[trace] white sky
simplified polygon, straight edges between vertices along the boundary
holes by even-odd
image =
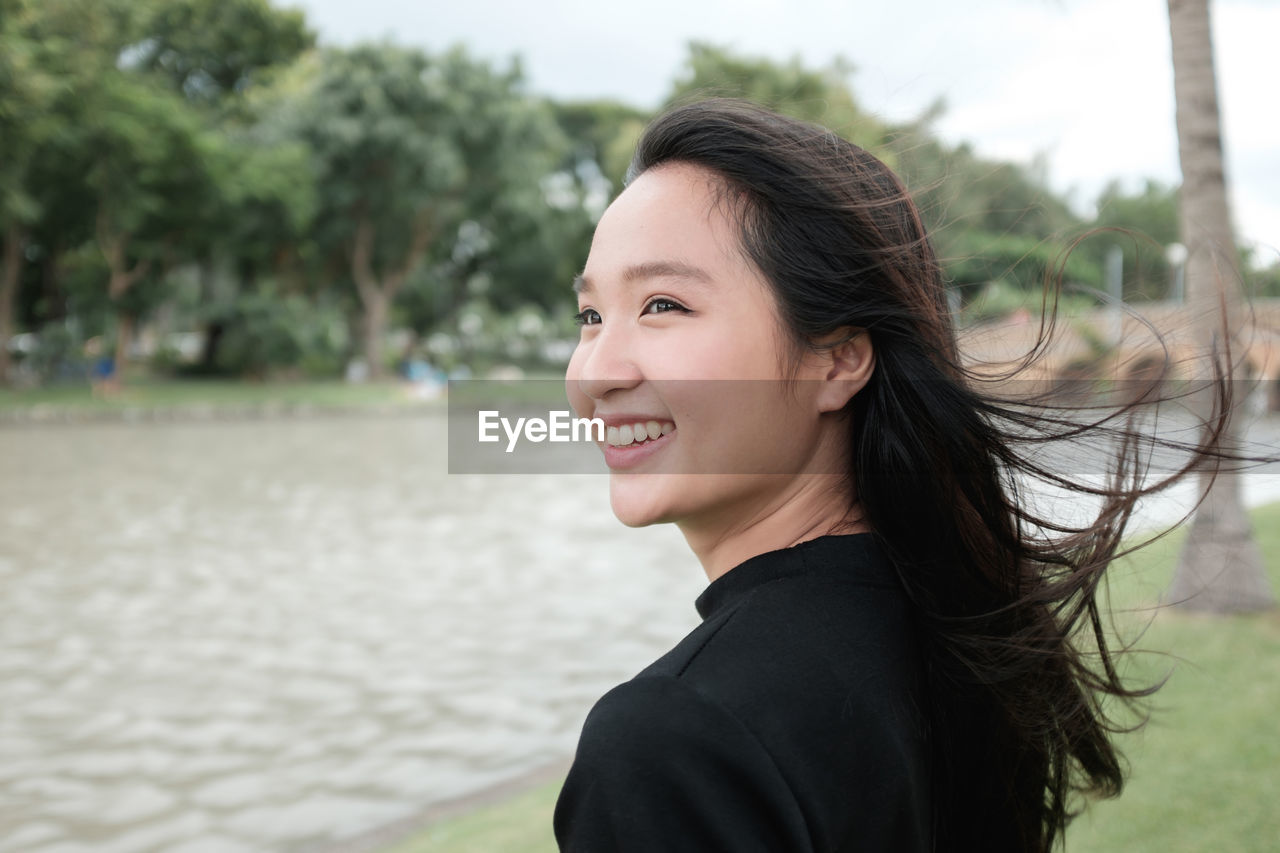
[[[696,39],[783,61],[799,55],[807,66],[823,66],[839,55],[855,65],[852,88],[864,107],[888,119],[912,118],[939,96],[948,108],[935,127],[946,141],[969,141],[983,155],[1028,162],[1039,153],[1048,157],[1050,183],[1086,215],[1102,186],[1115,177],[1136,188],[1146,176],[1176,183],[1178,169],[1166,0],[701,0],[520,0],[275,0],[304,10],[325,44],[385,39],[437,51],[462,42],[477,56],[500,61],[519,54],[532,90],[562,98],[612,97],[644,107],[656,107],[682,69],[686,42]],[[1275,89],[1280,82],[1280,0],[1213,0],[1213,22],[1220,98],[1235,221],[1240,238],[1256,245],[1263,264],[1280,257],[1280,120]]]

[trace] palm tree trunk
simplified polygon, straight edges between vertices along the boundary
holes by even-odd
[[[1168,0],[1175,84],[1176,113],[1182,180],[1179,208],[1181,237],[1189,252],[1185,275],[1187,302],[1200,343],[1207,349],[1229,343],[1229,332],[1239,328],[1240,276],[1235,241],[1228,206],[1209,16],[1209,0]],[[1227,472],[1214,477],[1209,473],[1202,474],[1202,488],[1208,492],[1197,510],[1167,597],[1173,605],[1221,614],[1271,608],[1276,602],[1266,575],[1263,561],[1242,502],[1239,475]],[[1222,442],[1226,448],[1237,447],[1238,421],[1230,419]]]

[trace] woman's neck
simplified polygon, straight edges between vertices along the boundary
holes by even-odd
[[[708,518],[689,519],[678,524],[688,543],[702,565],[709,581],[713,581],[752,557],[834,533],[846,534],[870,531],[856,502],[850,505],[846,480],[838,475],[798,475],[787,488],[774,493],[768,503],[747,511],[740,507],[728,508]]]

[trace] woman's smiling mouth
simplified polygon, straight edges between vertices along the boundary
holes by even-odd
[[[605,441],[601,445],[606,464],[611,469],[636,468],[664,448],[678,430],[672,421],[641,416],[624,415],[604,418],[606,425]]]

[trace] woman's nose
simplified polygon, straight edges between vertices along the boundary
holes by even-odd
[[[637,360],[629,337],[624,329],[611,329],[605,328],[588,340],[580,341],[572,359],[567,374],[567,379],[571,386],[576,386],[578,392],[598,402],[615,392],[636,387],[643,379],[643,373]]]

